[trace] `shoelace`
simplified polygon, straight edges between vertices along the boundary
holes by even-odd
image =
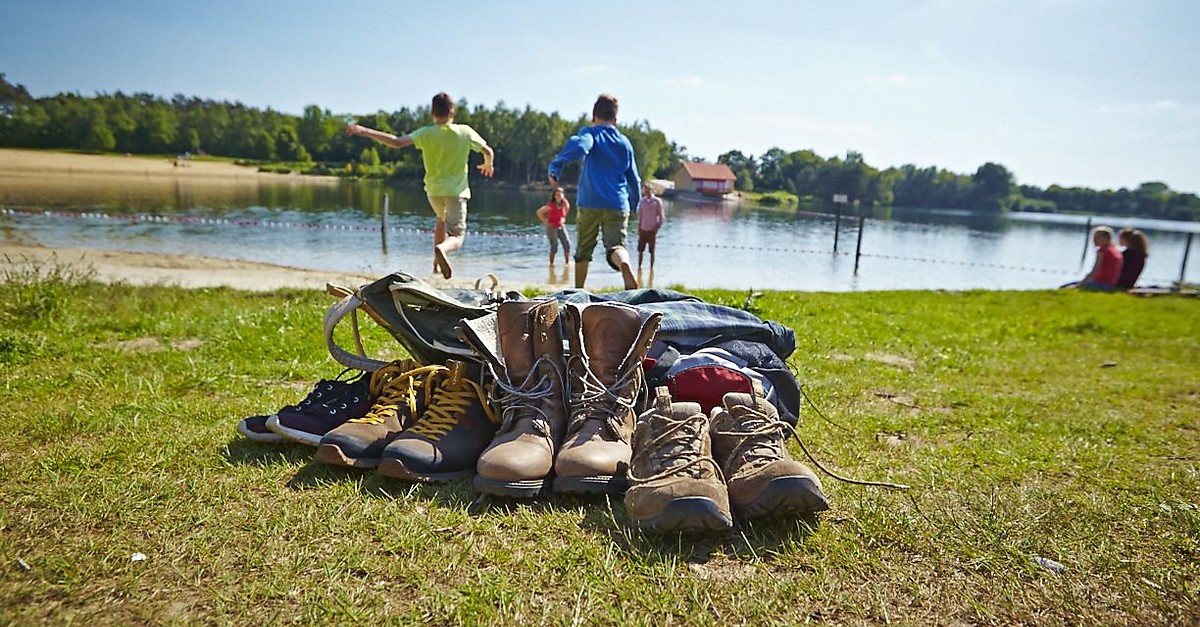
[[[649,455],[655,455],[664,459],[659,460],[660,470],[646,477],[634,476],[633,467],[641,464],[631,464],[626,474],[632,483],[645,483],[669,476],[686,473],[694,477],[700,477],[701,466],[709,465],[721,482],[725,483],[722,471],[717,463],[712,458],[700,455],[702,430],[707,428],[709,420],[702,414],[697,414],[686,419],[671,421],[668,427],[644,445],[636,457],[640,460]],[[666,462],[682,460],[680,464],[671,464]]]
[[[771,418],[754,408],[747,406],[738,406],[740,416],[728,411],[735,424],[740,425],[744,429],[729,431],[715,431],[716,435],[740,439],[720,466],[727,471],[731,462],[736,459],[745,459],[747,463],[742,466],[742,470],[749,470],[783,458],[780,449],[786,430],[792,428],[785,422]]]
[[[541,406],[541,401],[553,395],[556,382],[554,377],[541,376],[538,371],[543,363],[551,364],[550,360],[543,356],[534,362],[526,378],[518,385],[507,384],[504,377],[497,376],[494,368],[489,362],[489,367],[495,381],[493,396],[497,406],[502,407],[502,418],[499,433],[510,431],[518,417],[532,412],[536,415],[530,420],[537,430],[545,436],[550,437],[549,415]]]
[[[856,485],[873,486],[901,490],[908,490],[912,487],[905,484],[860,480],[841,476],[828,469],[817,460],[808,449],[794,427],[789,424],[784,423],[807,457],[816,467],[829,476],[844,482]],[[832,421],[824,415],[808,396],[803,387],[800,387],[801,394],[810,407],[823,419],[830,424],[838,428],[846,431],[850,430]]]
[[[410,415],[415,414],[418,407],[417,390],[428,376],[437,370],[438,366],[426,366],[407,371],[402,367],[389,364],[376,371],[372,376],[370,384],[370,394],[378,397],[368,412],[362,417],[352,418],[346,422],[362,424],[382,424],[391,413],[396,412],[399,406],[404,403],[408,408]]]
[[[635,398],[624,398],[617,392],[635,381],[642,368],[640,362],[620,373],[612,386],[605,386],[592,371],[584,356],[571,357],[579,362],[576,368],[583,373],[581,382],[583,389],[578,391],[572,390],[571,399],[572,413],[568,432],[572,433],[578,430],[586,421],[596,419],[604,421],[613,435],[619,437],[624,415],[634,411]]]
[[[443,366],[434,366],[435,371],[430,374],[426,384],[426,410],[407,431],[425,436],[436,441],[448,434],[459,423],[456,415],[465,412],[472,402],[478,401],[491,422],[498,423],[499,421],[486,398],[486,394],[478,384],[466,378],[461,378],[459,385],[451,388],[450,369]]]
[[[349,385],[356,380],[355,378],[347,379],[342,378],[352,370],[346,368],[334,379],[327,380],[323,379],[318,381],[309,392],[304,399],[294,404],[285,406],[281,411],[285,411],[298,412],[316,403],[320,400],[326,397],[327,393],[332,396],[335,391]]]

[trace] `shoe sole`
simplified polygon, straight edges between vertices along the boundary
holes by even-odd
[[[624,492],[628,487],[627,477],[619,476],[560,477],[555,478],[553,485],[553,491],[564,493],[595,494],[619,494]]]
[[[435,270],[439,269],[444,279],[449,279],[452,277],[452,268],[443,252],[436,247],[434,251],[435,257]]]
[[[256,442],[274,444],[285,443],[287,439],[273,432],[268,433],[264,433],[253,431],[246,427],[243,420],[238,422],[237,431],[246,438]]]
[[[635,526],[642,530],[657,533],[668,533],[685,532],[696,533],[728,531],[733,525],[732,517],[721,509],[713,500],[705,497],[683,497],[674,499],[656,516],[642,519],[631,517]]]
[[[534,498],[544,492],[550,485],[550,481],[546,478],[531,480],[507,481],[490,480],[476,475],[473,481],[473,487],[476,492],[495,496],[519,498]]]
[[[829,505],[814,481],[807,476],[785,476],[772,479],[757,498],[743,506],[734,506],[734,510],[743,518],[754,518],[767,515],[799,515],[815,513],[828,510]]]
[[[315,434],[288,428],[280,423],[277,415],[269,418],[266,424],[267,428],[279,435],[289,440],[310,446],[315,447],[319,446],[320,441],[324,434]]]
[[[340,447],[334,444],[323,443],[319,445],[315,454],[315,460],[321,463],[338,466],[363,469],[373,469],[378,467],[380,463],[380,458],[354,458],[346,456]]]
[[[468,477],[473,474],[473,469],[465,469],[441,473],[421,473],[410,471],[401,460],[393,458],[381,458],[377,468],[377,473],[383,476],[424,483],[445,483]]]

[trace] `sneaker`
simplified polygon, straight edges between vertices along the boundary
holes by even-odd
[[[248,417],[238,422],[237,427],[238,432],[245,437],[254,441],[273,444],[287,442],[285,438],[269,430],[266,425],[267,421],[272,416],[266,415],[257,415]]]
[[[655,406],[640,416],[633,437],[633,453],[629,473],[630,486],[625,495],[626,509],[634,525],[641,529],[657,533],[723,531],[732,527],[729,499],[721,471],[712,455],[709,421],[697,402],[672,402],[668,387],[657,387]]]
[[[369,373],[364,372],[347,381],[320,381],[310,396],[317,394],[316,401],[302,407],[298,405],[286,407],[267,420],[267,428],[288,439],[316,447],[325,433],[349,419],[365,414],[371,405]]]
[[[350,371],[346,369],[335,380],[319,380],[306,397],[297,403],[285,406],[274,414],[251,416],[240,421],[237,426],[238,432],[249,439],[260,442],[269,443],[281,443],[289,440],[285,437],[269,429],[267,423],[281,412],[302,412],[307,410],[311,407],[335,396],[349,381],[341,379]]]
[[[378,470],[383,475],[412,481],[429,482],[446,482],[472,475],[480,455],[493,439],[499,424],[499,420],[482,387],[468,377],[466,363],[450,359],[445,367],[440,366],[431,374],[425,388],[426,409],[413,423],[383,449]]]
[[[378,467],[382,450],[424,409],[420,392],[429,375],[437,370],[438,366],[419,366],[411,360],[399,360],[379,369],[371,376],[370,395],[375,401],[367,413],[360,417],[353,417],[326,433],[320,440],[315,459],[321,463],[357,468],[373,468]]]

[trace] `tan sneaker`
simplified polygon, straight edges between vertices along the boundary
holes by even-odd
[[[735,513],[740,517],[752,518],[770,514],[781,515],[808,514],[827,510],[829,505],[819,480],[809,467],[790,458],[784,442],[793,427],[779,419],[778,411],[766,398],[761,384],[755,380],[751,394],[731,392],[724,395],[722,407],[715,407],[712,412],[711,424],[714,455],[726,478],[730,502]]]
[[[321,438],[315,457],[318,462],[356,468],[374,468],[378,466],[383,449],[423,410],[420,391],[428,376],[437,370],[438,366],[420,366],[412,360],[397,360],[379,369],[372,376],[370,384],[371,396],[376,399],[367,413],[362,416],[352,418],[327,433]]]
[[[626,509],[634,524],[639,528],[657,533],[719,531],[728,530],[732,525],[728,496],[721,472],[712,455],[708,420],[698,403],[686,402],[672,403],[668,387],[656,388],[656,406],[640,416],[633,438],[634,453],[629,474],[630,486],[625,495]]]

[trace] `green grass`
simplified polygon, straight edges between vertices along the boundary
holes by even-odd
[[[620,500],[565,498],[478,506],[468,484],[420,486],[313,464],[310,448],[253,444],[235,434],[236,420],[298,400],[314,380],[339,372],[324,350],[319,321],[331,300],[317,292],[244,293],[226,289],[185,290],[94,284],[86,271],[51,268],[7,275],[0,290],[0,623],[633,624],[931,624],[1196,624],[1200,613],[1200,300],[1060,292],[896,292],[846,294],[697,292],[707,299],[746,307],[795,328],[799,346],[789,362],[812,399],[839,428],[805,408],[798,431],[819,459],[851,476],[912,484],[908,493],[824,481],[833,509],[816,519],[742,523],[730,534],[695,538],[645,536],[632,529]],[[369,349],[386,357],[400,355],[383,333],[367,324]],[[1033,564],[1035,554],[1064,564],[1062,575]]]

